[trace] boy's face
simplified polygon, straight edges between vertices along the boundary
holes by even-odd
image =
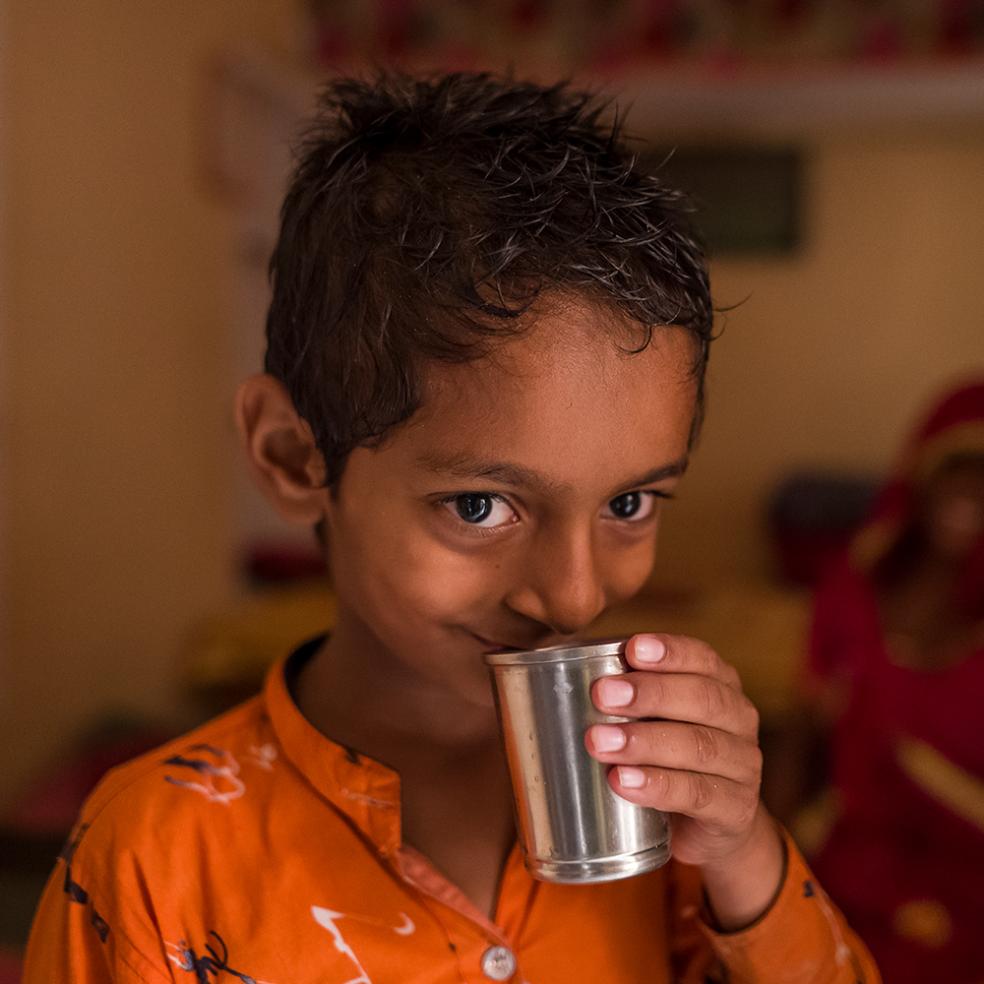
[[[581,635],[603,610],[636,594],[652,570],[662,496],[671,493],[685,467],[695,403],[694,343],[685,329],[657,329],[650,347],[635,355],[623,353],[639,341],[612,323],[612,316],[585,304],[542,314],[529,333],[500,345],[490,357],[468,365],[437,365],[428,376],[424,406],[378,448],[353,451],[334,496],[324,495],[329,558],[339,602],[338,638],[366,653],[366,667],[487,708],[492,700],[483,653],[506,647],[533,648]]]

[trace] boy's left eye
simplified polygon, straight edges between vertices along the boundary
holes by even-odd
[[[621,494],[609,501],[608,506],[609,514],[616,519],[632,522],[640,522],[651,517],[655,511],[657,499],[663,497],[660,493],[653,491],[634,491]]]

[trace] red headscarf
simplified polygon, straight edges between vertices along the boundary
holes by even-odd
[[[865,572],[871,572],[896,544],[915,519],[919,508],[920,493],[939,467],[954,455],[972,454],[984,457],[984,380],[976,379],[952,390],[936,404],[913,434],[904,450],[894,476],[877,497],[869,520],[852,543],[850,553],[853,564]],[[984,534],[968,557],[958,582],[956,602],[965,611],[984,618]]]

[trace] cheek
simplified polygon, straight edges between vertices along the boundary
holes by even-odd
[[[929,513],[929,527],[931,539],[954,550],[969,549],[979,537],[984,527],[984,509],[980,503],[971,498],[955,496],[936,503]]]
[[[606,595],[610,606],[615,606],[630,599],[639,592],[651,574],[655,560],[656,542],[655,537],[647,537],[637,543],[612,551],[605,569]]]
[[[458,621],[495,602],[500,567],[489,549],[462,553],[450,549],[424,532],[408,530],[401,534],[391,530],[382,542],[377,534],[372,544],[372,552],[365,550],[354,552],[358,574],[351,580],[362,605],[371,608],[373,621],[377,624],[389,622],[412,623],[422,627],[426,623]]]
[[[432,546],[416,555],[412,578],[405,595],[405,601],[424,617],[432,620],[453,621],[487,605],[495,595],[495,581],[494,572],[487,560],[477,556],[465,556]]]

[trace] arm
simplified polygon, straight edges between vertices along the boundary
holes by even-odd
[[[882,979],[864,945],[855,936],[812,875],[792,840],[784,833],[786,865],[780,891],[765,913],[751,925],[735,932],[723,932],[711,927],[712,916],[705,907],[701,917],[701,872],[697,867],[677,866],[674,881],[674,895],[685,902],[673,908],[675,923],[673,927],[674,951],[672,955],[674,978],[684,984],[708,984],[712,981],[725,980],[732,984],[752,984],[763,981],[779,984],[876,984]]]
[[[707,904],[706,935],[728,969],[731,981],[806,981],[850,984],[880,980],[870,958],[809,874],[798,852],[767,814],[758,797],[762,762],[757,740],[758,715],[741,690],[737,673],[704,644],[681,636],[635,636],[628,644],[625,657],[636,672],[596,682],[593,699],[601,711],[640,719],[620,726],[601,725],[589,730],[585,743],[597,759],[613,765],[609,778],[615,792],[634,803],[670,813],[674,859],[700,869]],[[808,968],[811,976],[798,975],[796,966]]]
[[[76,830],[60,857],[48,881],[35,916],[28,945],[22,984],[51,984],[55,982],[71,982],[75,984],[157,984],[173,980],[156,967],[134,946],[121,925],[119,900],[108,895],[101,882],[90,881],[85,874],[80,874],[76,855],[86,828],[82,826]],[[113,871],[113,864],[102,864],[102,871]]]

